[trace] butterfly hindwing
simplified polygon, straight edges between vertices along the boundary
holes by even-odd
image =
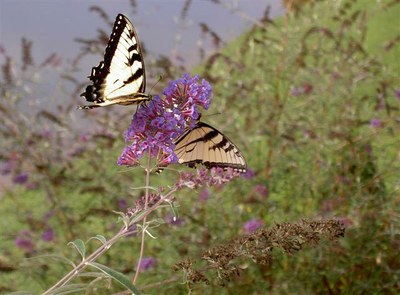
[[[126,16],[119,14],[116,18],[110,38],[104,54],[104,61],[101,61],[97,67],[93,67],[89,78],[92,82],[81,96],[85,97],[87,101],[93,102],[93,105],[79,107],[86,109],[116,104],[127,105],[144,101],[149,100],[150,96],[145,94],[146,83],[145,68],[140,43],[134,28],[132,24]]]
[[[247,167],[244,157],[240,151],[229,138],[208,124],[202,122],[198,122],[193,129],[189,130],[176,140],[175,145],[175,154],[177,155],[180,164],[185,164],[191,167],[195,167],[196,164],[202,164],[209,168],[215,167],[232,168],[236,171],[241,172],[245,172]]]

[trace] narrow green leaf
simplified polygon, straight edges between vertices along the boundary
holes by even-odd
[[[147,234],[148,235],[152,238],[154,239],[158,239],[150,233],[147,229],[146,227],[145,231]]]
[[[91,237],[88,241],[93,240],[93,239],[98,240],[104,245],[107,241],[105,237],[101,235],[96,235],[95,237]]]
[[[157,227],[161,225],[166,223],[166,221],[164,219],[160,218],[156,218],[151,220],[148,222],[148,227],[151,228]]]
[[[125,217],[125,213],[118,211],[112,210],[112,212],[118,215],[122,218],[124,218]]]
[[[143,215],[147,214],[148,210],[144,210],[146,211],[142,211],[139,213],[133,218],[132,219],[129,223],[129,227],[130,226],[136,223],[140,220]],[[160,205],[156,208],[159,209],[169,207],[171,206],[167,205]]]
[[[71,242],[68,243],[68,245],[72,244],[77,250],[80,254],[83,260],[85,257],[86,250],[85,245],[85,243],[80,239],[76,239],[75,241]]]
[[[72,267],[76,267],[75,263],[65,257],[59,255],[51,254],[42,254],[44,255],[35,256],[30,258],[26,258],[24,261],[30,262],[31,261],[39,260],[39,261],[43,259],[44,260],[48,261],[48,259],[51,259],[63,262],[64,263],[70,264]],[[22,265],[25,265],[23,261]]]
[[[108,275],[102,272],[98,271],[95,271],[91,272],[83,272],[77,275],[77,276],[81,277],[94,278],[111,278]]]
[[[67,284],[69,285],[62,286],[54,290],[51,294],[62,295],[71,294],[83,293],[85,293],[81,291],[86,291],[88,286],[87,284]]]
[[[140,295],[140,293],[135,286],[131,283],[130,278],[119,272],[109,268],[108,267],[98,263],[94,262],[88,264],[94,267],[107,274],[115,280],[124,286],[135,295]]]
[[[179,213],[177,207],[176,207],[174,202],[169,202],[170,207],[172,211],[174,217],[174,221],[179,218]]]

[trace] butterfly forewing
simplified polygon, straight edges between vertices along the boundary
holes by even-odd
[[[229,168],[229,167],[239,172],[245,172],[247,166],[243,156],[239,149],[223,134],[214,128],[202,122],[198,122],[195,127],[182,135],[175,143],[175,153],[179,159],[179,163],[193,167],[197,164],[202,164],[209,168],[216,167]]]
[[[128,18],[121,14],[119,14],[116,19],[104,56],[104,61],[101,61],[98,66],[93,68],[91,74],[90,79],[93,83],[87,87],[83,95],[87,101],[95,103],[93,105],[80,107],[83,108],[90,108],[115,104],[120,104],[125,105],[142,102],[150,99],[150,97],[144,93],[146,86],[145,70],[140,43],[134,28]]]

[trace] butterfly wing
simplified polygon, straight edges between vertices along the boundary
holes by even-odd
[[[92,105],[79,107],[85,109],[117,104],[127,105],[144,101],[149,100],[150,96],[145,94],[146,83],[145,70],[140,43],[134,28],[132,24],[126,16],[119,14],[116,18],[108,44],[105,51],[104,61],[101,61],[97,67],[93,67],[89,78],[92,82],[81,95],[88,101],[95,103]]]
[[[202,164],[209,168],[215,167],[232,168],[236,171],[241,172],[245,172],[247,167],[244,157],[240,151],[229,138],[214,128],[207,124],[199,121],[194,128],[186,132],[179,138],[175,141],[175,153],[179,159],[179,163],[188,165],[190,167],[195,167],[196,164]]]

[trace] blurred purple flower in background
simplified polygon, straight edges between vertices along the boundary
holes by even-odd
[[[79,146],[77,147],[76,147],[70,151],[68,152],[68,156],[73,157],[77,157],[81,155],[86,151],[86,147],[84,146]]]
[[[151,257],[144,257],[141,262],[140,265],[140,269],[141,271],[145,271],[156,266],[157,262],[155,258]]]
[[[134,224],[130,226],[128,230],[129,234],[126,235],[126,237],[136,237],[137,235],[137,226]]]
[[[50,227],[49,227],[43,232],[42,236],[42,240],[48,242],[53,240],[54,238],[54,232],[52,228]]]
[[[400,88],[399,88],[395,90],[395,94],[396,98],[400,100]]]
[[[208,200],[210,196],[210,192],[208,188],[203,189],[198,195],[198,199],[200,202],[204,202]]]
[[[309,83],[307,82],[303,84],[303,94],[307,94],[306,95],[311,93],[313,90],[313,86]]]
[[[23,184],[27,182],[28,180],[28,173],[24,172],[19,174],[18,174],[14,176],[13,181],[16,184]]]
[[[290,91],[291,95],[296,97],[304,94],[306,95],[310,94],[313,90],[313,87],[311,83],[306,82],[301,86],[302,87],[292,86]]]
[[[245,233],[250,233],[254,232],[258,229],[264,225],[264,221],[260,219],[256,218],[252,218],[254,219],[251,219],[244,224],[243,229]]]
[[[371,156],[373,152],[373,149],[371,144],[365,144],[363,147],[365,152],[369,155]]]
[[[122,198],[120,198],[119,200],[118,198],[118,202],[117,200],[119,210],[124,210],[128,208],[128,203],[126,199]]]
[[[46,212],[43,216],[43,221],[46,222],[54,215],[54,211],[52,210],[50,210]]]
[[[14,242],[16,246],[24,250],[25,253],[30,253],[34,251],[35,249],[35,245],[33,241],[32,242],[32,237],[29,231],[27,230],[23,230],[21,231],[20,231]]]
[[[180,217],[177,217],[177,218],[173,215],[172,214],[168,214],[165,218],[165,221],[170,224],[174,226],[180,226],[184,224],[184,220]]]
[[[39,188],[39,183],[35,182],[30,182],[26,184],[25,187],[30,190],[35,190]]]
[[[247,169],[246,171],[243,175],[242,173],[242,177],[244,177],[246,179],[250,179],[254,177],[255,177],[255,173],[252,169],[248,168]]]
[[[332,78],[335,80],[341,78],[341,76],[339,72],[334,71],[333,73],[332,71]]]
[[[80,134],[78,141],[79,139],[79,142],[85,143],[88,142],[90,138],[89,134],[85,132],[85,133]]]
[[[261,196],[266,197],[269,195],[269,191],[267,186],[259,184],[254,187],[255,192],[256,192],[261,195]]]
[[[133,143],[124,149],[117,163],[124,166],[135,166],[147,151],[151,151],[151,157],[157,157],[159,166],[166,166],[171,163],[176,163],[178,159],[174,152],[174,146],[173,141],[185,131],[189,126],[191,129],[199,118],[198,105],[206,109],[209,107],[211,99],[211,85],[203,79],[200,83],[198,76],[191,77],[187,73],[180,78],[170,83],[168,87],[163,90],[164,98],[155,95],[152,100],[147,104],[140,105],[134,116],[131,124],[125,135],[125,141]]]
[[[381,127],[381,123],[380,119],[376,118],[372,118],[374,119],[371,119],[370,124],[372,127],[377,128]]]
[[[17,164],[15,160],[9,160],[1,164],[0,169],[0,173],[1,175],[5,175],[9,174],[16,168]]]
[[[48,130],[43,130],[40,135],[41,135],[42,139],[49,139],[53,136],[53,132],[54,131],[50,130],[46,129]]]
[[[291,90],[291,95],[296,97],[301,95],[302,94],[302,90],[298,87],[292,87]]]
[[[337,221],[338,220],[342,223],[345,228],[348,228],[354,225],[354,222],[350,217],[344,216],[340,217],[337,217]]]

